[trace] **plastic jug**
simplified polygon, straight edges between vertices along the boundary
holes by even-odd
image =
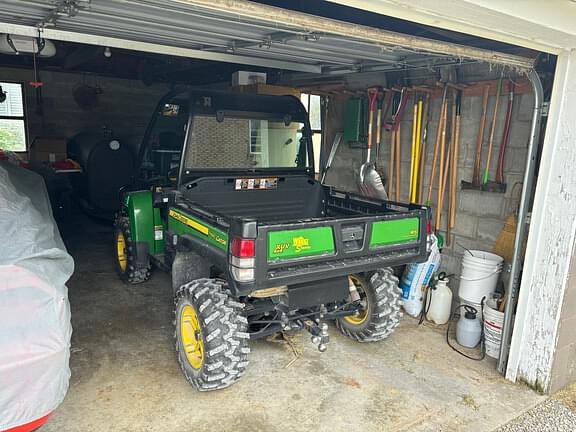
[[[407,265],[403,275],[400,281],[400,287],[403,292],[402,294],[404,301],[403,307],[407,314],[416,317],[421,313],[424,299],[424,291],[436,269],[440,266],[441,255],[438,244],[438,239],[433,233],[428,236],[431,251],[427,261],[423,263],[414,263]]]
[[[438,280],[435,286],[431,287],[428,291],[428,295],[427,302],[429,306],[426,317],[429,321],[433,321],[437,324],[442,325],[447,323],[450,317],[453,293],[452,292],[448,285],[449,279],[445,278]]]
[[[481,339],[482,327],[480,321],[477,317],[478,313],[476,309],[468,305],[464,305],[465,313],[460,317],[456,329],[456,340],[461,345],[468,348],[473,348],[477,346]]]

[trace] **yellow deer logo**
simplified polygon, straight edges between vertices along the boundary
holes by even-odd
[[[293,238],[293,245],[295,249],[298,252],[302,252],[300,251],[310,249],[309,239],[302,236],[298,237]]]

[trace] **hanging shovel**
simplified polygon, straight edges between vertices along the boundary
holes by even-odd
[[[386,200],[388,199],[382,180],[374,165],[370,160],[371,156],[371,151],[373,140],[373,130],[374,115],[378,97],[378,88],[372,88],[368,90],[369,108],[368,142],[367,145],[367,155],[365,163],[361,166],[359,178],[360,182],[360,189],[363,194],[370,197]]]

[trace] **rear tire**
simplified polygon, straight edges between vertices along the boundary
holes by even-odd
[[[350,275],[351,279],[355,284],[361,297],[361,301],[364,307],[358,315],[340,318],[336,322],[336,326],[341,333],[359,342],[371,342],[383,340],[389,336],[398,325],[402,315],[401,308],[402,302],[401,297],[402,293],[399,287],[399,280],[393,273],[391,268],[379,269],[368,277],[364,275]]]
[[[223,281],[214,279],[199,279],[183,285],[177,292],[175,299],[175,334],[177,359],[186,378],[197,390],[204,391],[221,389],[232,385],[245,373],[248,363],[249,345],[248,322],[243,312],[244,304],[235,301],[228,292]]]
[[[144,265],[136,263],[136,258],[134,254],[134,247],[131,236],[129,218],[122,216],[118,216],[115,221],[114,238],[115,265],[116,271],[121,279],[125,282],[132,284],[136,284],[144,282],[148,280],[151,274],[151,266],[149,260],[146,260]]]

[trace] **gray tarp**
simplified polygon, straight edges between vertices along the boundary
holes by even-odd
[[[6,162],[0,162],[0,431],[31,422],[52,412],[62,401],[67,391],[70,376],[69,359],[71,331],[70,312],[66,283],[74,269],[73,259],[67,252],[56,226],[44,182],[39,175]]]

